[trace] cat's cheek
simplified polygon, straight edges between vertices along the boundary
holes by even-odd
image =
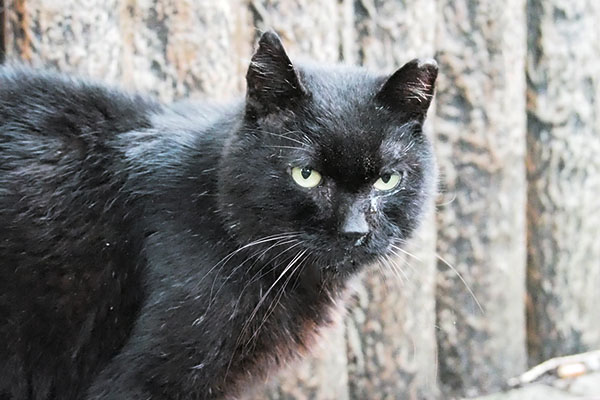
[[[297,210],[296,214],[299,214],[300,210],[304,212],[304,221],[308,218],[321,220],[330,218],[334,211],[332,199],[332,192],[331,188],[324,186],[320,186],[315,188],[306,188],[296,187],[294,191],[289,193],[292,196],[284,196],[285,202],[291,208]]]
[[[293,220],[301,227],[302,227],[310,221],[314,219],[315,215],[317,215],[319,211],[315,204],[311,202],[304,201],[293,206],[290,214]]]
[[[387,229],[391,226],[398,227],[402,226],[405,222],[405,211],[403,206],[401,202],[395,202],[387,201],[380,204],[379,210],[377,214],[377,218],[380,224],[385,227],[387,225]]]

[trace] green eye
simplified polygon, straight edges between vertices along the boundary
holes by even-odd
[[[401,175],[393,173],[395,174],[385,174],[381,176],[374,184],[375,188],[380,191],[388,191],[393,189],[400,183],[401,179]]]
[[[317,186],[322,180],[321,174],[309,167],[293,167],[291,171],[292,177],[297,184],[303,187],[307,188],[311,188]]]

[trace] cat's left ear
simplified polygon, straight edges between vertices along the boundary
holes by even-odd
[[[306,92],[300,81],[298,74],[286,53],[278,35],[272,31],[267,31],[260,37],[258,48],[253,56],[246,76],[247,86],[247,93],[246,97],[247,103],[246,109],[247,115],[255,118],[265,116],[272,112],[290,108],[304,96]]]
[[[432,59],[415,59],[407,63],[393,74],[383,85],[376,97],[378,101],[391,109],[404,115],[423,120],[431,103],[434,94],[435,82],[438,72],[438,66],[436,61]]]

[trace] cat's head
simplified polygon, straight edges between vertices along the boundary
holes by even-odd
[[[422,218],[425,205],[433,194],[436,177],[432,146],[421,130],[433,94],[437,70],[435,61],[412,60],[390,76],[375,75],[360,68],[339,66],[322,67],[291,63],[277,35],[268,31],[262,36],[247,73],[247,90],[244,120],[226,148],[221,167],[219,207],[227,222],[227,227],[241,246],[259,240],[258,250],[272,247],[274,254],[287,251],[288,257],[308,258],[337,273],[348,273],[388,252],[411,235]]]

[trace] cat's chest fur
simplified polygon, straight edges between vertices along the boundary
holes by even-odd
[[[162,268],[153,268],[146,276],[147,290],[151,292],[146,307],[153,326],[159,325],[170,342],[187,342],[189,347],[188,361],[182,366],[201,370],[207,362],[205,353],[195,351],[206,346],[207,342],[213,343],[209,347],[222,349],[220,353],[212,354],[217,358],[224,354],[228,354],[227,367],[222,373],[232,375],[260,377],[282,363],[286,363],[306,353],[317,339],[321,330],[341,321],[350,291],[347,286],[325,280],[319,265],[312,265],[308,259],[299,257],[297,253],[281,258],[275,257],[292,246],[275,247],[269,251],[241,251],[237,248],[224,250],[218,243],[207,241],[201,246],[186,245],[185,234],[161,238],[168,229],[160,234],[156,234],[149,238],[145,254]],[[206,266],[201,269],[194,269],[197,262]],[[171,244],[165,248],[165,241]],[[161,310],[155,313],[152,309]]]

